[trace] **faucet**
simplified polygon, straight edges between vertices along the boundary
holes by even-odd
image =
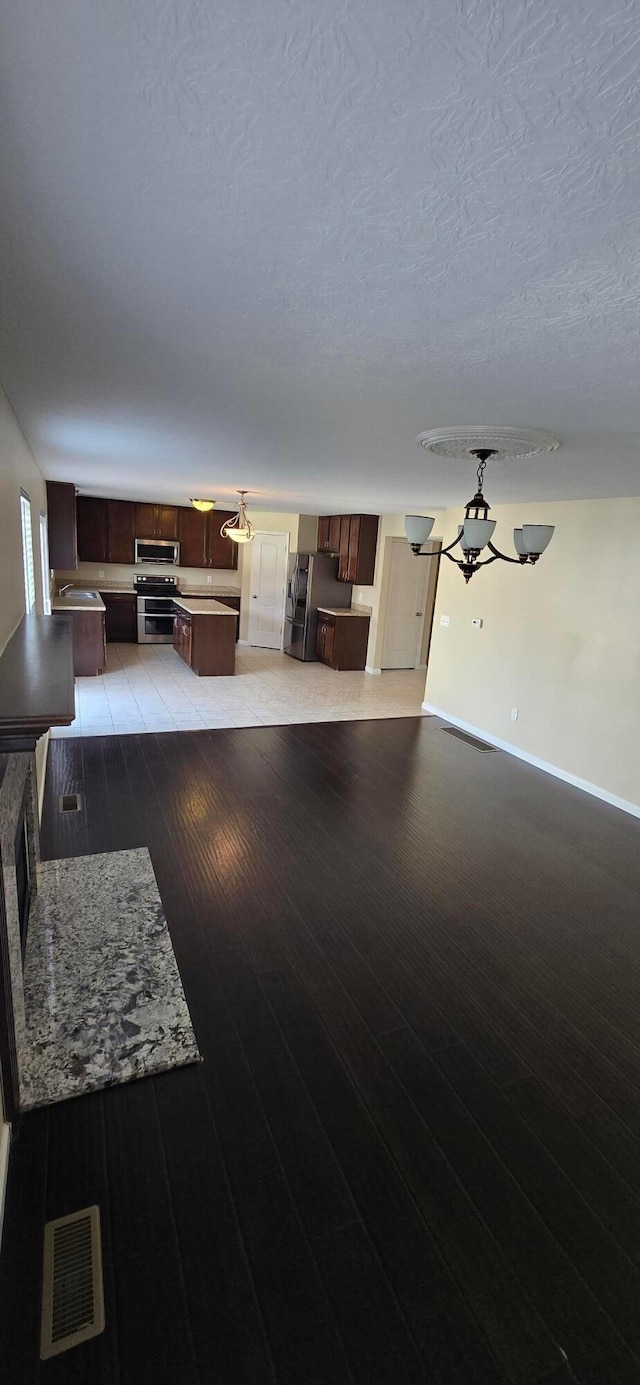
[[[66,584],[59,588],[58,595],[62,595],[67,590],[73,587],[75,583],[71,582]]]

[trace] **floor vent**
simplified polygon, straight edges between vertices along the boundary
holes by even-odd
[[[71,793],[73,794],[64,794],[59,796],[59,812],[77,812],[81,810],[81,805],[82,801],[79,794]]]
[[[40,1359],[46,1360],[100,1334],[104,1329],[104,1305],[99,1206],[95,1205],[65,1217],[46,1223],[44,1233],[43,1281]]]
[[[488,743],[482,741],[462,730],[454,727],[442,727],[441,730],[450,735],[462,741],[476,750],[483,753],[495,753],[497,748]]]

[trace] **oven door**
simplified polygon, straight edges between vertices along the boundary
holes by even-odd
[[[174,621],[172,600],[151,597],[138,598],[137,607],[137,643],[173,643],[173,627]]]

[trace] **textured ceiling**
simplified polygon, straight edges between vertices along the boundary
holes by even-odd
[[[44,473],[100,493],[181,500],[199,493],[225,498],[244,485],[268,508],[411,510],[465,500],[475,473],[466,463],[426,456],[414,442],[419,430],[460,423],[541,426],[560,436],[563,447],[546,459],[495,467],[487,486],[492,501],[640,494],[640,402],[638,394],[640,254],[639,93],[640,0],[268,0],[0,0],[4,31],[0,75],[2,178],[0,204],[1,376]]]

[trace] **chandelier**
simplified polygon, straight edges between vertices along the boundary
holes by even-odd
[[[467,583],[480,568],[499,560],[518,565],[535,564],[553,538],[554,526],[541,524],[525,524],[513,530],[515,558],[504,553],[491,542],[497,521],[489,519],[490,507],[483,494],[484,475],[488,459],[497,455],[507,458],[552,451],[559,445],[556,439],[544,434],[506,428],[501,430],[480,430],[499,442],[498,446],[463,446],[469,441],[468,430],[448,429],[432,434],[421,434],[417,440],[427,450],[447,456],[459,456],[462,445],[465,454],[474,456],[478,460],[476,493],[465,507],[464,523],[459,524],[456,539],[439,551],[459,567]],[[405,534],[415,556],[430,556],[422,551],[436,519],[408,514],[405,518]],[[453,556],[452,550],[459,547],[463,557]],[[480,555],[487,548],[492,556],[480,559]]]
[[[215,502],[207,499],[191,499],[191,503],[198,512],[205,513],[209,512],[215,507]]]
[[[254,527],[247,515],[244,497],[248,492],[244,490],[239,490],[240,499],[238,513],[224,523],[220,531],[222,536],[230,539],[239,544],[249,543],[254,537],[256,532]]]

